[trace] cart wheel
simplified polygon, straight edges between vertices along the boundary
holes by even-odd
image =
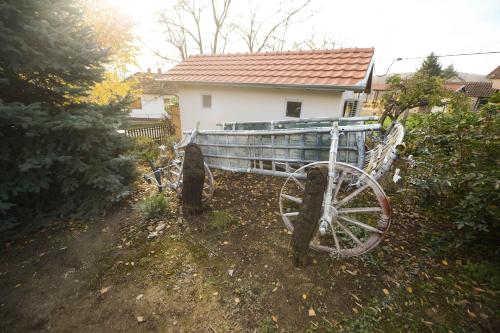
[[[391,208],[388,198],[381,187],[374,178],[359,168],[343,163],[337,162],[335,169],[334,187],[330,204],[330,221],[322,220],[318,221],[317,231],[310,244],[311,249],[328,252],[343,257],[348,257],[360,255],[369,251],[378,245],[389,228],[391,220]],[[323,165],[328,168],[328,162],[315,162],[302,167],[289,176],[283,186],[280,193],[280,212],[283,220],[288,230],[293,231],[295,222],[299,214],[300,206],[304,194],[306,174],[310,167]]]
[[[168,187],[174,191],[180,197],[182,194],[182,178],[181,161],[177,159],[169,163],[166,171],[166,175]],[[206,163],[204,163],[205,173],[205,179],[203,187],[203,195],[202,200],[204,203],[209,201],[212,197],[215,189],[213,176],[209,168]]]

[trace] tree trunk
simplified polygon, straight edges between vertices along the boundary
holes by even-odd
[[[328,177],[328,169],[324,167],[313,167],[308,172],[305,187],[305,195],[302,201],[298,218],[294,226],[294,231],[292,237],[292,242],[293,264],[297,267],[301,267],[309,265],[311,260],[309,253],[309,244],[314,235],[317,230],[322,208],[323,199]]]
[[[202,213],[202,195],[205,173],[203,159],[203,155],[198,145],[191,143],[186,146],[182,174],[183,172],[182,198],[183,206],[183,211],[186,216],[199,215]]]

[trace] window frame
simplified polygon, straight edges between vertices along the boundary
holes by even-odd
[[[359,104],[359,100],[355,99],[346,99],[344,102],[343,112],[342,113],[343,117],[356,117],[358,112]],[[346,114],[346,113],[348,106],[351,102],[353,106],[351,110]],[[351,113],[353,110],[355,114],[351,115]]]
[[[304,101],[299,99],[287,99],[289,98],[285,99],[285,116],[288,117],[292,118],[296,118],[300,119],[301,118],[304,105]],[[288,104],[289,102],[296,103],[300,103],[300,109],[299,114],[298,116],[294,116],[288,115]]]
[[[211,109],[213,104],[213,101],[212,94],[202,93],[201,96],[201,104],[202,108],[207,109]],[[205,98],[206,96],[210,98],[209,102],[210,100],[209,106],[205,106]]]

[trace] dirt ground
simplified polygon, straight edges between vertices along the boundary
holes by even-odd
[[[337,259],[321,253],[314,254],[314,262],[309,268],[293,268],[289,248],[290,236],[284,228],[279,213],[277,197],[284,179],[217,172],[215,176],[217,190],[203,217],[187,221],[180,216],[177,198],[167,193],[174,213],[160,221],[145,221],[134,208],[137,201],[156,190],[140,186],[135,196],[105,218],[89,223],[74,221],[56,221],[39,232],[2,243],[0,255],[0,332],[309,332],[500,332],[498,284],[491,285],[491,277],[469,273],[471,267],[482,267],[481,259],[457,253],[454,257],[444,256],[428,244],[428,221],[413,213],[410,207],[395,203],[393,226],[385,240],[372,252],[359,258]],[[159,228],[158,237],[148,238],[149,234]],[[221,213],[231,223],[217,221]]]

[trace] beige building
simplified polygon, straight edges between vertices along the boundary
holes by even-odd
[[[495,69],[490,73],[486,76],[491,80],[492,84],[492,88],[495,90],[500,90],[500,66],[496,66],[498,67]]]

